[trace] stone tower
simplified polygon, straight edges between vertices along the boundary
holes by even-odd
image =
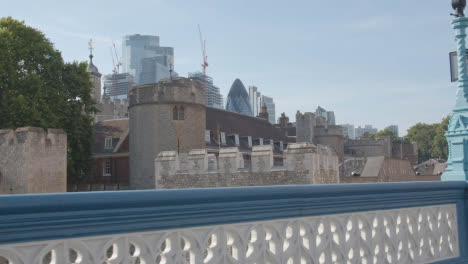
[[[92,97],[96,102],[98,105],[101,101],[101,80],[102,74],[100,73],[99,72],[98,68],[94,65],[92,59],[93,59],[92,50],[93,50],[91,40],[89,44],[90,48],[90,56],[89,54],[90,61],[88,67],[88,72],[90,72],[90,80],[93,86],[91,95]]]
[[[297,111],[296,116],[296,142],[309,142],[314,143],[314,128],[316,125],[316,119],[314,114],[309,112],[305,112],[304,114],[300,113],[300,111]]]
[[[205,94],[202,83],[185,78],[174,78],[172,79],[165,79],[155,84],[141,85],[133,88],[129,93],[129,120],[130,126],[129,130],[130,150],[130,184],[133,189],[156,189],[154,166],[156,157],[160,152],[173,150],[187,154],[190,150],[204,148],[205,144],[206,113],[205,102]]]

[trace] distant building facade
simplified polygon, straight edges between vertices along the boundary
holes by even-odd
[[[258,87],[252,85],[250,86],[249,87],[249,101],[252,108],[252,112],[254,117],[256,117],[260,114],[262,107],[266,107],[268,114],[268,120],[271,124],[275,124],[276,120],[275,109],[275,104],[273,100],[273,98],[263,95],[258,91]]]
[[[135,77],[135,81],[137,85],[144,84],[155,83],[164,78],[169,77],[169,72],[172,66],[173,70],[174,60],[174,49],[171,47],[162,47],[159,43],[159,36],[145,35],[136,34],[134,35],[130,35],[124,36],[122,46],[122,64],[123,72],[129,73]]]
[[[399,137],[399,132],[398,125],[391,125],[389,126],[388,126],[384,129],[388,129],[391,130],[396,137]]]
[[[226,110],[239,113],[250,116],[253,116],[253,114],[249,99],[249,95],[248,95],[245,87],[240,79],[236,79],[232,85],[227,98]]]
[[[222,109],[224,108],[223,97],[220,92],[220,88],[213,84],[213,80],[209,75],[203,76],[203,73],[199,72],[191,72],[193,73],[188,73],[188,75],[189,79],[196,80],[204,84],[206,77],[206,106],[211,107]]]
[[[249,87],[249,98],[252,109],[253,116],[258,116],[260,112],[261,108],[261,94],[258,90],[258,87],[252,85],[250,86]]]
[[[378,132],[378,130],[377,128],[373,128],[372,125],[366,125],[363,127],[359,126],[355,128],[355,138],[358,138],[364,136],[365,133],[370,134],[374,134]]]
[[[319,106],[318,106],[315,113],[316,117],[323,117],[326,121],[328,125],[336,125],[334,112],[332,111],[328,111],[323,108]]]
[[[135,78],[131,74],[127,73],[121,73],[119,74],[110,74],[104,76],[104,86],[103,88],[104,92],[103,97],[108,97],[112,101],[115,99],[128,100],[128,93],[133,86],[135,86]]]
[[[268,121],[273,124],[275,124],[276,115],[275,114],[275,104],[273,100],[273,98],[263,95],[262,96],[262,106],[265,106],[267,110],[268,114]]]
[[[348,138],[351,139],[355,139],[355,128],[353,124],[342,124],[338,126],[344,127],[343,128],[343,136]]]

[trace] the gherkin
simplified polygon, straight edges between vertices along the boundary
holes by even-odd
[[[252,116],[252,109],[249,101],[249,97],[247,91],[242,82],[238,79],[236,79],[232,85],[227,98],[226,110],[234,112],[237,112],[246,115]]]

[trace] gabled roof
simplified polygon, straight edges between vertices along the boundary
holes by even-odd
[[[128,118],[123,119],[106,120],[99,122],[94,125],[94,137],[95,141],[93,150],[94,154],[109,153],[120,152],[121,148],[123,148],[124,142],[128,136],[129,126],[129,122]],[[105,149],[105,139],[108,137],[112,137],[112,149]],[[126,150],[121,149],[125,152],[128,152],[127,148]]]

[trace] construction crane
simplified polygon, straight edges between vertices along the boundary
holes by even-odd
[[[110,47],[111,57],[112,57],[113,71],[112,77],[113,79],[113,97],[114,101],[113,108],[113,113],[115,119],[116,117],[115,106],[116,86],[116,75],[119,74],[121,63],[117,53],[117,52],[114,40],[113,42],[112,40],[112,47]],[[115,55],[115,61],[114,58],[114,53]],[[117,63],[114,62],[117,61]],[[113,51],[112,49],[113,47]]]
[[[203,64],[201,65],[203,69],[204,86],[205,94],[206,92],[206,69],[208,66],[207,58],[206,53],[206,40],[203,39],[200,26],[199,24],[198,26],[200,38],[201,47],[203,59]]]
[[[119,57],[118,56],[116,48],[115,43],[116,42],[112,41],[113,42],[113,46],[115,55],[117,62],[117,64],[115,65],[117,72],[118,75],[120,67],[122,64]]]

